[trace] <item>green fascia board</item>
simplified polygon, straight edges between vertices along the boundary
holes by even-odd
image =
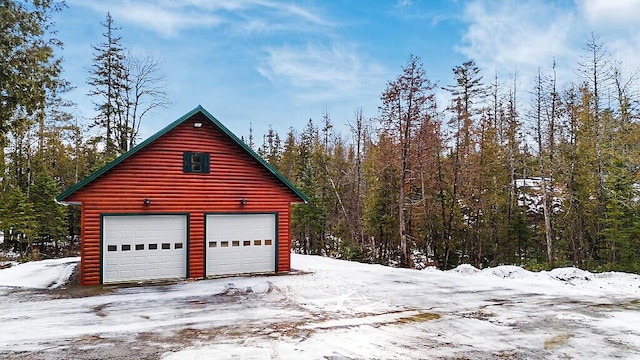
[[[216,127],[224,133],[262,165],[306,203],[309,203],[309,198],[273,167],[228,129],[219,121],[205,109],[199,105],[196,108],[181,117],[127,152],[123,154],[90,175],[81,181],[72,186],[56,197],[56,201],[63,202],[68,197],[108,171],[133,155],[143,148],[196,114],[201,113]]]

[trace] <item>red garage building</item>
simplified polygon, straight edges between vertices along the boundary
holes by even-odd
[[[56,200],[62,203],[81,206],[81,284],[88,285],[176,278],[195,278],[231,274],[286,272],[290,270],[290,228],[292,203],[306,203],[308,198],[203,108],[199,106],[134,148],[59,195]]]

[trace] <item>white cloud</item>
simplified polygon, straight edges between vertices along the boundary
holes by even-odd
[[[583,24],[575,7],[570,3],[545,2],[533,0],[476,0],[466,4],[462,19],[468,26],[462,38],[462,45],[456,49],[468,58],[475,60],[483,71],[486,83],[492,82],[493,76],[496,72],[500,82],[513,82],[513,78],[517,75],[517,87],[522,101],[525,105],[529,100],[527,95],[533,88],[538,71],[542,72],[543,76],[552,74],[552,65],[556,64],[555,73],[560,89],[579,79],[576,70],[584,52],[584,45],[588,39]]]
[[[546,3],[535,1],[489,1],[479,0],[467,4],[462,19],[469,24],[467,32],[463,37],[464,45],[458,48],[460,52],[481,64],[491,66],[498,69],[507,69],[512,71],[520,67],[539,66],[550,63],[555,58],[564,58],[571,54],[568,45],[569,37],[574,20],[574,15],[570,12],[564,11]]]
[[[639,27],[638,20],[640,17],[640,0],[582,0],[576,2],[584,17],[591,26],[600,27],[626,27],[630,26],[634,28]]]
[[[267,49],[266,62],[258,70],[261,75],[275,83],[286,83],[301,91],[300,97],[309,96],[315,93],[321,98],[340,98],[346,96],[352,96],[371,91],[371,85],[376,84],[384,77],[385,69],[374,61],[364,61],[360,58],[356,46],[342,46],[338,45],[328,46],[307,44],[301,47],[288,46]],[[374,93],[375,97],[380,89],[376,88]]]
[[[282,1],[256,0],[226,0],[222,1],[200,0],[188,0],[178,1],[164,0],[167,4],[171,4],[180,6],[180,4],[193,6],[208,11],[218,11],[237,12],[248,11],[253,9],[262,10],[270,10],[283,16],[295,18],[321,25],[328,25],[327,20],[321,17],[316,14],[317,10],[302,7],[295,4]]]
[[[316,27],[328,27],[333,25],[321,16],[314,9],[301,7],[295,4],[278,1],[256,0],[228,0],[224,1],[190,0],[171,1],[167,0],[145,0],[141,1],[123,0],[104,1],[88,0],[84,1],[76,0],[70,0],[72,6],[80,6],[102,13],[111,12],[117,21],[131,24],[154,31],[164,36],[170,36],[187,29],[199,27],[216,27],[224,25],[229,32],[244,35],[257,32],[290,31],[294,30],[298,31],[312,29]]]
[[[163,36],[171,36],[182,30],[194,27],[203,26],[216,26],[222,24],[223,20],[215,14],[197,11],[196,9],[180,7],[174,7],[178,2],[172,6],[159,2],[155,2],[151,4],[147,1],[134,2],[125,0],[107,2],[101,1],[79,1],[71,3],[75,6],[80,6],[88,8],[91,10],[105,14],[108,12],[113,16],[117,25],[124,23],[151,30]]]
[[[600,41],[615,60],[620,63],[623,70],[629,73],[637,72],[640,56],[640,23],[638,20],[640,17],[640,0],[585,0],[583,1],[577,1],[577,5],[584,20]]]
[[[553,60],[557,63],[560,83],[576,79],[576,70],[585,55],[585,44],[589,41],[592,31],[616,61],[622,62],[624,68],[631,69],[636,68],[640,57],[640,24],[637,20],[640,16],[640,0],[576,0],[575,4],[559,2],[545,2],[530,0],[519,1],[511,0],[492,1],[488,0],[476,0],[466,4],[462,20],[469,25],[463,37],[463,45],[458,47],[458,51],[477,62],[481,67],[490,71],[496,70],[500,73],[512,73],[517,69],[519,74],[532,77],[540,66],[544,72],[549,70]]]
[[[192,11],[184,11],[180,13],[172,11],[169,9],[160,8],[150,9],[144,6],[133,4],[124,8],[116,8],[112,13],[115,18],[126,23],[131,23],[154,31],[162,35],[167,36],[173,35],[187,28],[203,26],[207,27],[216,26],[221,24],[225,21],[214,15],[208,14],[202,14]]]

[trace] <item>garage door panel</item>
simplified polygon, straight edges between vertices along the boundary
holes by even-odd
[[[275,272],[275,248],[274,243],[276,227],[275,214],[212,214],[207,216],[206,223],[206,237],[205,242],[206,252],[206,276],[217,275],[258,272]]]
[[[103,216],[103,283],[120,282],[169,278],[182,278],[186,277],[187,254],[186,250],[187,228],[187,217],[183,215],[133,215],[129,216]]]

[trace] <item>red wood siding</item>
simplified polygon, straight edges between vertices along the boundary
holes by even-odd
[[[189,278],[200,278],[204,276],[204,214],[215,212],[278,212],[278,271],[285,272],[290,270],[290,203],[300,201],[296,194],[259,163],[243,149],[205,119],[200,119],[195,115],[151,143],[68,197],[65,201],[82,203],[82,240],[81,283],[87,285],[100,284],[100,215],[111,213],[184,213],[190,215],[189,234]],[[210,174],[183,173],[183,155],[185,151],[210,153]],[[194,121],[204,122],[202,128],[193,128]],[[145,197],[152,201],[148,207],[143,204]],[[241,198],[248,200],[244,207],[240,203]]]

